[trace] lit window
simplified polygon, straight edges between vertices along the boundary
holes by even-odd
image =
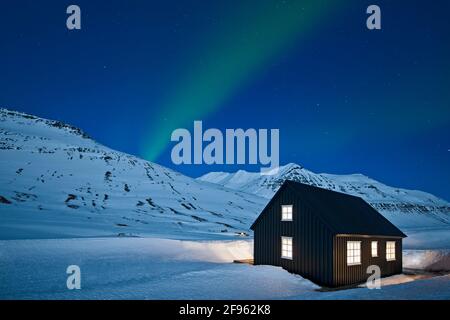
[[[395,256],[395,241],[387,241],[386,244],[386,260],[388,261],[392,261],[396,259]]]
[[[372,241],[371,244],[371,251],[372,257],[378,257],[378,242],[376,241]]]
[[[292,238],[290,237],[281,237],[282,239],[281,244],[281,257],[285,259],[292,259],[293,255],[292,242]]]
[[[281,212],[282,210],[282,221],[291,221],[293,220],[292,216],[293,210],[293,206],[291,205],[282,205]]]
[[[359,241],[347,241],[347,265],[357,265],[361,264],[361,242]]]

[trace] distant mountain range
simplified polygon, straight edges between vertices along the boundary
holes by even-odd
[[[267,198],[271,198],[285,180],[291,180],[323,188],[361,197],[386,216],[393,222],[402,227],[419,227],[442,225],[450,225],[450,204],[444,200],[425,192],[391,187],[370,178],[361,174],[340,175],[326,174],[318,174],[310,171],[297,164],[291,163],[281,167],[277,174],[269,176],[262,175],[258,173],[248,172],[241,170],[234,173],[218,172],[212,172],[197,178],[197,180],[217,184],[235,190],[242,191]]]

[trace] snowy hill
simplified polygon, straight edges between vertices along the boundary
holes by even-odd
[[[212,238],[216,237],[235,238],[239,232],[248,232],[249,227],[265,203],[267,199],[234,191],[220,186],[198,181],[156,164],[108,148],[92,140],[78,128],[55,121],[48,120],[0,108],[0,239],[45,238],[147,235],[177,238]]]
[[[317,174],[293,163],[281,167],[277,174],[269,176],[263,176],[258,173],[248,172],[241,170],[235,173],[213,172],[197,178],[196,180],[213,183],[230,188],[269,198],[274,194],[286,179],[292,180],[315,186],[358,196],[363,198],[391,221],[403,230],[410,233],[416,230],[437,229],[445,231],[449,240],[450,226],[450,203],[425,192],[391,187],[361,174],[342,175],[322,174]]]
[[[390,187],[362,175],[342,175],[316,174],[292,163],[282,167],[276,175],[268,176],[242,171],[234,173],[210,173],[198,179],[193,179],[164,167],[106,147],[94,141],[78,128],[56,121],[48,120],[0,108],[0,239],[16,239],[119,236],[154,236],[179,239],[234,239],[242,232],[249,233],[249,226],[284,180],[289,179],[360,196],[368,201],[391,221],[407,233],[410,248],[450,247],[450,205],[445,201],[427,193]]]

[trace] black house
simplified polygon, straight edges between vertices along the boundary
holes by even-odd
[[[254,232],[254,264],[280,266],[292,273],[296,273],[322,286],[335,287],[365,282],[370,275],[366,272],[369,265],[376,265],[380,267],[382,277],[402,273],[402,238],[407,236],[361,198],[292,181],[286,181],[270,201],[251,227]]]

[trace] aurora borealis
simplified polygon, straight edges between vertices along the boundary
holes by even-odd
[[[236,11],[226,17],[226,26],[213,34],[214,40],[202,49],[205,54],[200,60],[195,59],[194,64],[185,75],[182,71],[172,94],[162,106],[159,118],[164,120],[152,127],[144,147],[144,157],[154,162],[168,144],[167,138],[174,129],[188,125],[194,120],[201,119],[221,106],[226,99],[231,95],[260,68],[284,48],[294,41],[298,41],[310,31],[337,4],[327,5],[327,1],[320,0],[303,3],[299,1],[262,1],[260,5],[236,3]]]
[[[259,170],[259,166],[245,165],[174,165],[170,158],[170,132],[180,127],[192,130],[193,120],[201,120],[206,128],[276,128],[280,130],[280,164],[295,162],[315,172],[344,173],[362,173],[390,185],[427,191],[450,200],[450,61],[450,22],[446,14],[450,9],[450,1],[438,0],[431,5],[423,0],[400,1],[277,0],[205,1],[199,0],[137,1],[75,1],[82,9],[82,30],[72,32],[65,28],[67,2],[19,0],[2,4],[0,23],[2,46],[0,53],[0,106],[63,121],[80,127],[99,142],[118,150],[134,154],[194,177],[212,171]],[[366,27],[366,6],[376,3],[382,9],[382,30],[369,31]]]

